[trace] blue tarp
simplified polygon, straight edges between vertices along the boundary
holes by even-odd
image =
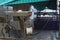
[[[15,1],[13,0],[0,0],[0,5],[3,5],[10,2]]]
[[[50,0],[15,0],[15,1],[8,3],[5,5],[17,4],[29,3],[36,2],[48,1]]]
[[[42,21],[40,19],[37,19],[34,21],[34,29],[36,29],[36,30],[59,30],[59,21],[50,21],[47,23],[47,21],[45,21],[44,20]],[[46,23],[47,23],[47,24]]]

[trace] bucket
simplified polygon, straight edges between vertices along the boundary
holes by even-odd
[[[31,27],[27,28],[29,27],[26,28],[26,33],[28,34],[32,34],[33,32],[33,28]]]

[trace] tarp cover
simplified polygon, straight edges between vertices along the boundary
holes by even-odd
[[[44,7],[46,8],[40,12],[56,12],[56,10],[49,9],[48,7]]]

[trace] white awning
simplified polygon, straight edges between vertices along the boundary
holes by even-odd
[[[60,1],[60,0],[57,0],[59,1]]]
[[[48,9],[48,7],[44,7],[46,8],[40,12],[56,12],[56,10]]]

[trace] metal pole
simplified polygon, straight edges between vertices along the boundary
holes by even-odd
[[[59,14],[59,37],[60,37],[60,14]],[[59,9],[60,10],[60,9]],[[59,12],[60,13],[60,12]]]
[[[59,38],[60,36],[60,12],[59,13],[58,11],[59,15],[58,14],[59,18]],[[58,10],[60,11],[60,10],[58,6]],[[57,4],[59,5],[59,3]],[[59,1],[58,0],[58,2],[59,2]]]

